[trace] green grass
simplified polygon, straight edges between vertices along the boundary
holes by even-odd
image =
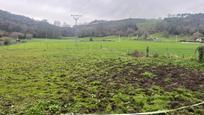
[[[112,37],[108,38],[99,38],[92,42],[89,42],[89,38],[79,39],[77,39],[77,41],[73,39],[59,40],[33,40],[25,44],[12,45],[12,46],[0,48],[1,51],[7,52],[7,50],[16,50],[21,51],[27,54],[28,54],[28,52],[24,52],[24,50],[31,50],[31,52],[35,50],[40,52],[37,53],[40,54],[44,53],[44,50],[48,50],[49,53],[61,52],[65,51],[65,53],[70,51],[72,55],[73,54],[79,52],[83,55],[90,51],[90,52],[96,50],[97,52],[96,53],[101,55],[104,51],[106,53],[110,53],[112,52],[117,55],[119,54],[117,53],[123,54],[133,50],[139,50],[143,52],[145,51],[146,47],[150,47],[151,54],[152,53],[157,53],[161,55],[167,55],[188,56],[194,56],[195,49],[197,48],[199,44],[195,43],[185,43],[175,42],[174,40],[170,41],[166,42],[168,41],[163,40],[159,42],[143,41],[129,40],[125,40],[128,38],[122,38],[121,37],[122,41],[119,41],[117,37]],[[103,43],[102,39],[108,39],[113,41],[104,41]],[[8,53],[13,53],[12,51]]]
[[[180,94],[176,91],[172,92],[164,92],[162,88],[151,88],[152,95],[145,94],[146,91],[137,86],[133,86],[128,83],[124,83],[124,85],[116,87],[118,84],[115,82],[108,82],[108,86],[104,85],[102,81],[111,74],[123,71],[123,65],[130,63],[137,64],[143,63],[143,65],[179,65],[191,68],[198,68],[203,70],[203,64],[199,64],[195,59],[195,50],[200,44],[191,43],[187,44],[178,43],[174,41],[163,41],[157,42],[143,41],[139,41],[123,38],[122,37],[120,42],[117,37],[108,37],[104,38],[95,38],[93,42],[89,42],[89,38],[80,39],[76,40],[71,38],[67,38],[60,40],[52,40],[34,39],[25,43],[18,44],[0,47],[0,114],[28,114],[69,113],[73,112],[80,113],[91,113],[95,112],[100,113],[119,113],[140,112],[164,109],[168,109],[168,103],[175,94],[182,97],[184,101],[189,100],[193,102],[198,102],[199,100],[194,93],[188,90],[190,97],[185,94]],[[130,51],[138,50],[145,53],[146,46],[149,46],[151,55],[156,53],[159,54],[159,58],[142,58],[136,59],[127,55]],[[151,78],[155,75],[146,71],[146,78]],[[113,73],[109,72],[110,69],[114,69]],[[101,41],[104,39],[112,41]],[[204,93],[196,92],[200,95]],[[152,102],[152,104],[147,103]]]

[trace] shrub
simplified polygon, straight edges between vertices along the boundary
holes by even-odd
[[[156,76],[151,72],[145,72],[141,74],[145,77],[150,78],[152,78]]]
[[[180,40],[180,42],[188,42],[185,40]]]
[[[90,38],[89,41],[94,41],[93,38]]]

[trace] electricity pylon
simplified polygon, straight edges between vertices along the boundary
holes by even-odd
[[[80,20],[81,15],[71,15],[75,21],[75,26],[79,25],[78,24],[79,18]],[[75,44],[78,49],[77,36],[78,38],[78,30],[76,26],[75,28],[75,37],[76,35]]]
[[[78,21],[82,15],[71,15],[75,21],[75,26],[78,25]]]

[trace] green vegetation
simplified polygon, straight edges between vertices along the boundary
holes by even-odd
[[[7,46],[0,46],[0,114],[45,114],[76,113],[127,113],[144,112],[178,108],[186,105],[190,105],[204,100],[203,84],[204,80],[203,76],[204,66],[196,60],[195,49],[200,45],[195,43],[180,43],[175,40],[170,38],[171,41],[139,41],[132,39],[122,38],[118,41],[118,37],[108,37],[104,38],[93,38],[93,40],[86,38],[81,39],[65,38],[61,40],[40,40],[40,39],[28,41],[24,43]],[[174,114],[204,114],[203,105],[192,109],[177,112]],[[149,45],[149,57],[132,57],[129,53],[137,50],[144,53]]]
[[[145,72],[141,74],[145,77],[152,78],[156,76],[152,73],[150,72],[149,72]]]
[[[204,56],[204,46],[199,46],[196,50],[197,53],[198,51],[198,56],[199,62],[203,62]]]

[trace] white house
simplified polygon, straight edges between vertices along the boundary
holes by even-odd
[[[194,41],[199,42],[204,42],[204,37],[199,37],[201,38],[198,38]]]

